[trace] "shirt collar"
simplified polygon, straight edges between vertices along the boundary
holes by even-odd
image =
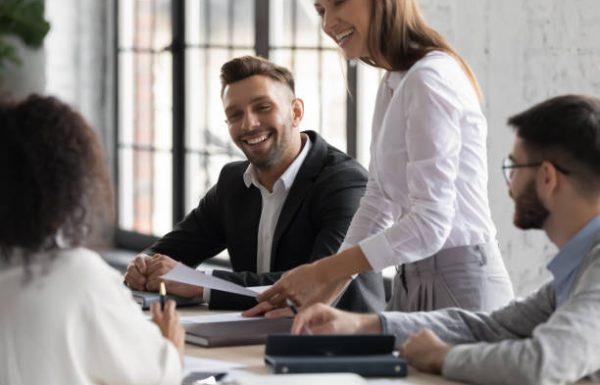
[[[387,86],[392,92],[396,90],[399,86],[408,73],[414,69],[419,65],[417,61],[417,63],[413,64],[409,70],[403,71],[387,71],[385,75],[385,81]],[[441,55],[444,55],[444,53],[437,51],[433,51],[426,54],[425,57],[429,57]]]
[[[563,246],[559,252],[550,262],[547,266],[554,278],[553,283],[557,298],[559,304],[563,302],[570,291],[571,285],[576,271],[591,248],[593,243],[597,238],[600,233],[600,215],[597,215]]]
[[[299,154],[279,178],[275,183],[273,191],[276,191],[281,184],[287,192],[291,187],[312,145],[310,138],[306,134],[301,136],[305,138],[303,147]],[[247,188],[254,184],[258,188],[262,187],[257,176],[255,167],[250,163],[243,175],[243,180]]]
[[[387,72],[386,75],[385,81],[387,86],[391,91],[395,91],[401,83],[407,72],[405,71],[395,71],[391,72]]]

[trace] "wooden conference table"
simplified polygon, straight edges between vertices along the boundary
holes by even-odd
[[[186,344],[185,349],[185,355],[200,358],[226,361],[241,364],[245,366],[242,370],[247,370],[259,374],[268,374],[269,372],[264,363],[264,355],[265,345],[257,345],[230,347],[212,348],[206,348],[190,344]],[[460,384],[457,382],[449,381],[441,377],[420,372],[413,368],[409,368],[409,375],[404,380],[412,384]],[[204,307],[196,308],[183,308],[179,309],[181,316],[198,316],[204,314],[214,314],[218,312],[211,311]]]
[[[243,369],[257,374],[268,374],[269,372],[264,363],[264,355],[265,345],[259,345],[213,348],[206,348],[190,344],[186,344],[185,349],[185,355],[187,356],[225,361],[244,365]],[[408,383],[418,385],[428,385],[432,384],[441,385],[460,384],[462,383],[446,380],[440,376],[423,373],[409,366],[408,376],[401,379]],[[205,307],[183,308],[179,309],[181,316],[194,316],[214,314],[219,312],[209,310]],[[598,382],[584,381],[580,381],[576,384],[595,384],[600,385]]]

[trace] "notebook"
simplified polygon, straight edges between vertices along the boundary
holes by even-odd
[[[197,322],[183,323],[186,333],[186,342],[206,347],[229,346],[235,346],[261,344],[265,343],[268,335],[273,334],[289,334],[294,320],[286,318],[269,319],[263,318],[250,318],[245,320],[206,322]]]

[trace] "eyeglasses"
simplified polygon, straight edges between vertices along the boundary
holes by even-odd
[[[509,156],[503,159],[502,169],[504,177],[507,183],[510,183],[514,175],[515,169],[520,168],[525,168],[538,167],[542,165],[543,161],[521,164],[516,164]],[[566,175],[570,175],[570,171],[560,166],[553,162],[549,161],[558,171]]]

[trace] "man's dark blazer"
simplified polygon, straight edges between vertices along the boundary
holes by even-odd
[[[295,179],[282,208],[273,237],[270,273],[257,274],[257,240],[262,201],[260,191],[253,185],[246,187],[242,177],[249,164],[248,160],[229,163],[222,169],[217,184],[210,189],[194,210],[190,213],[170,232],[144,252],[148,254],[159,253],[167,255],[189,266],[196,267],[203,261],[214,256],[227,248],[233,272],[214,270],[212,275],[246,286],[272,285],[284,272],[302,264],[336,253],[344,238],[352,218],[364,193],[368,174],[360,164],[339,150],[329,145],[316,132],[304,131],[313,143]],[[385,303],[383,284],[381,274],[371,272],[361,274],[354,279],[338,303],[337,307],[360,312],[382,311]],[[209,307],[213,309],[246,309],[256,304],[255,299],[214,290],[211,290]]]

